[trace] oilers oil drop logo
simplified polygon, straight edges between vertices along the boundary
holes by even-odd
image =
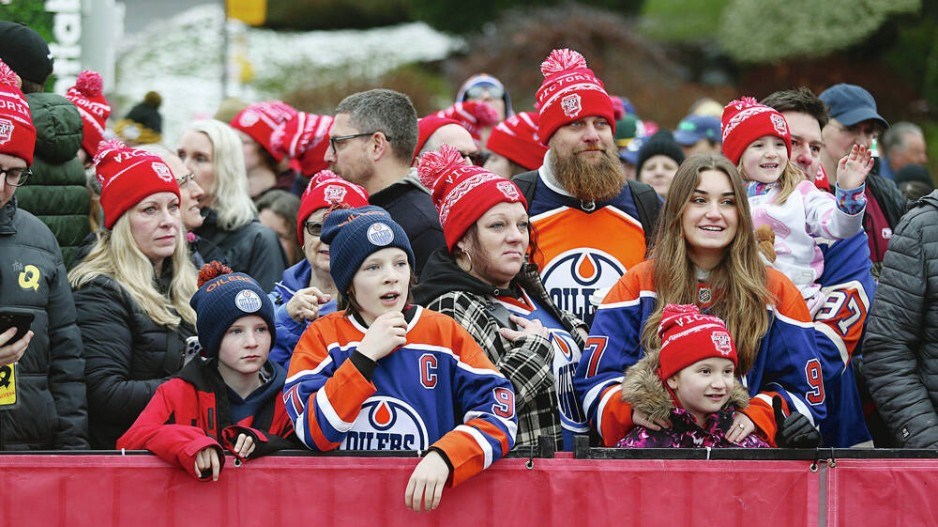
[[[427,428],[417,411],[404,401],[392,397],[376,396],[368,399],[362,406],[362,410],[344,440],[341,448],[347,450],[424,450],[430,446]]]
[[[625,267],[611,255],[600,250],[579,248],[562,253],[546,264],[542,276],[542,280],[551,298],[560,309],[571,312],[582,320],[591,321],[596,308],[590,304],[589,297],[598,290],[612,287],[625,272]]]

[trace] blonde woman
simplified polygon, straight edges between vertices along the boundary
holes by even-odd
[[[271,290],[286,268],[286,258],[276,234],[258,221],[256,208],[249,194],[241,140],[227,124],[216,120],[205,120],[192,123],[180,138],[177,153],[194,175],[196,182],[205,191],[200,200],[205,223],[193,231],[199,238],[198,249],[206,261],[218,260],[225,263],[236,272],[243,272],[255,278],[264,290]]]
[[[116,141],[103,145],[95,159],[96,173],[102,188],[101,198],[105,227],[88,254],[68,275],[73,290],[85,352],[85,369],[92,448],[113,450],[117,439],[127,430],[150,400],[158,385],[180,370],[183,365],[187,338],[194,334],[195,314],[188,302],[196,289],[196,271],[189,258],[180,217],[180,191],[174,174],[159,157],[144,151],[131,149]]]

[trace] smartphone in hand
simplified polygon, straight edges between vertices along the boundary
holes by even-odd
[[[0,334],[4,333],[12,327],[17,327],[16,333],[11,340],[3,345],[13,344],[25,336],[29,330],[34,318],[34,314],[30,311],[23,309],[4,307],[0,307]]]

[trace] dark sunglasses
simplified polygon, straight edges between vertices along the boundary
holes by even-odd
[[[489,157],[488,153],[479,152],[468,154],[460,152],[460,153],[464,158],[468,158],[474,166],[483,166]]]
[[[304,227],[307,233],[312,236],[319,237],[321,236],[323,226],[322,223],[314,222],[308,222],[310,221],[304,223]]]
[[[499,99],[503,98],[505,93],[503,88],[493,84],[484,83],[480,84],[476,84],[465,91],[465,99],[477,99],[482,97],[486,92],[494,98]]]

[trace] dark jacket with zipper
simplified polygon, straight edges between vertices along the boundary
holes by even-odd
[[[265,292],[273,290],[275,282],[279,280],[286,267],[286,258],[276,233],[263,225],[255,218],[252,222],[231,231],[224,230],[218,225],[216,213],[211,209],[203,209],[204,221],[201,227],[193,231],[198,237],[198,250],[205,262],[217,260],[231,267],[234,272],[242,272],[254,278]]]
[[[76,313],[60,250],[53,235],[45,224],[30,213],[19,209],[15,197],[0,209],[0,306],[28,310],[35,316],[30,328],[35,334],[15,370],[17,406],[10,410],[0,410],[0,450],[88,449],[88,420],[81,337],[76,322]]]
[[[184,322],[177,328],[158,325],[139,306],[126,289],[110,276],[99,275],[73,293],[78,311],[78,322],[85,351],[85,366],[92,447],[96,449],[113,449],[117,439],[127,430],[147,404],[159,385],[180,370],[183,365],[187,338],[195,334],[194,328]],[[163,280],[156,283],[157,289],[165,293],[168,289],[170,272],[165,272]]]

